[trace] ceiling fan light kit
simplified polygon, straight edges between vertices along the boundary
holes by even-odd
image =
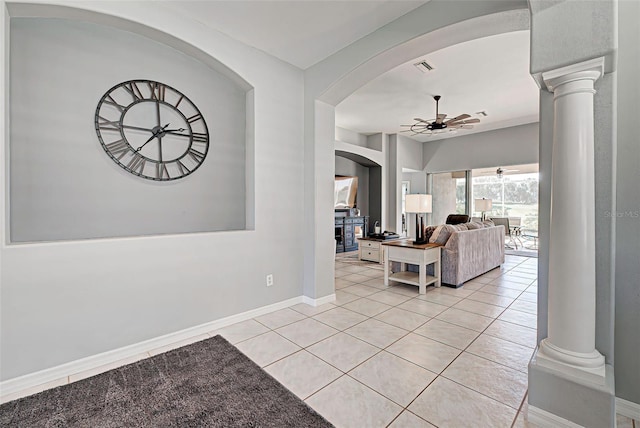
[[[445,121],[447,114],[443,114],[439,113],[439,101],[442,97],[439,95],[434,95],[434,99],[436,103],[436,114],[435,119],[426,120],[419,118],[414,118],[416,123],[409,125],[402,125],[410,128],[400,132],[413,132],[412,136],[421,134],[429,136],[436,134],[441,134],[445,132],[455,132],[459,129],[472,129],[474,123],[479,123],[480,119],[475,118],[470,120],[470,114],[462,114],[460,115]]]

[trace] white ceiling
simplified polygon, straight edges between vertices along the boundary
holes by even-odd
[[[380,76],[359,89],[336,107],[336,126],[366,134],[381,132],[397,133],[408,128],[400,126],[414,124],[413,118],[435,119],[435,102],[432,97],[440,94],[439,113],[446,113],[450,118],[465,113],[482,120],[471,130],[459,130],[455,133],[446,133],[429,137],[425,135],[412,136],[411,132],[400,133],[422,142],[463,135],[538,121],[538,87],[529,73],[529,31],[517,31],[474,40],[449,47],[415,59]],[[426,73],[420,71],[412,64],[424,59],[435,69]],[[481,111],[487,112],[486,118],[475,114]]]
[[[361,0],[321,1],[316,0],[272,1],[268,0],[196,1],[172,1],[165,4],[196,20],[233,38],[270,54],[303,69],[307,68],[423,4],[428,1],[392,0],[377,1]]]

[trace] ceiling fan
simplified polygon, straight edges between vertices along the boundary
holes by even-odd
[[[403,126],[407,126],[410,128],[400,132],[413,132],[412,136],[422,134],[429,136],[446,132],[454,132],[458,129],[473,129],[473,123],[479,123],[480,119],[475,118],[470,120],[470,114],[463,114],[445,121],[447,114],[440,114],[438,108],[439,106],[440,94],[433,97],[436,102],[436,119],[425,120],[420,118],[413,118],[417,122],[412,125],[400,125]]]
[[[502,178],[504,173],[509,172],[516,172],[520,170],[516,169],[506,169],[499,167],[498,167],[496,171],[497,178]]]

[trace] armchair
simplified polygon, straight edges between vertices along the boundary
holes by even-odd
[[[469,222],[469,216],[465,214],[449,214],[445,222],[447,224],[455,225],[458,224],[465,223]]]

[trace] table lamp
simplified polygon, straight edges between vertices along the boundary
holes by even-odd
[[[475,199],[475,211],[478,212],[478,211],[482,213],[481,215],[481,219],[483,222],[486,218],[486,214],[484,214],[488,211],[491,211],[492,207],[492,200],[483,198],[481,199]]]
[[[432,195],[422,194],[407,194],[405,198],[405,211],[408,213],[416,213],[416,240],[412,242],[415,244],[424,244],[428,242],[425,240],[423,220],[422,214],[432,212]]]

